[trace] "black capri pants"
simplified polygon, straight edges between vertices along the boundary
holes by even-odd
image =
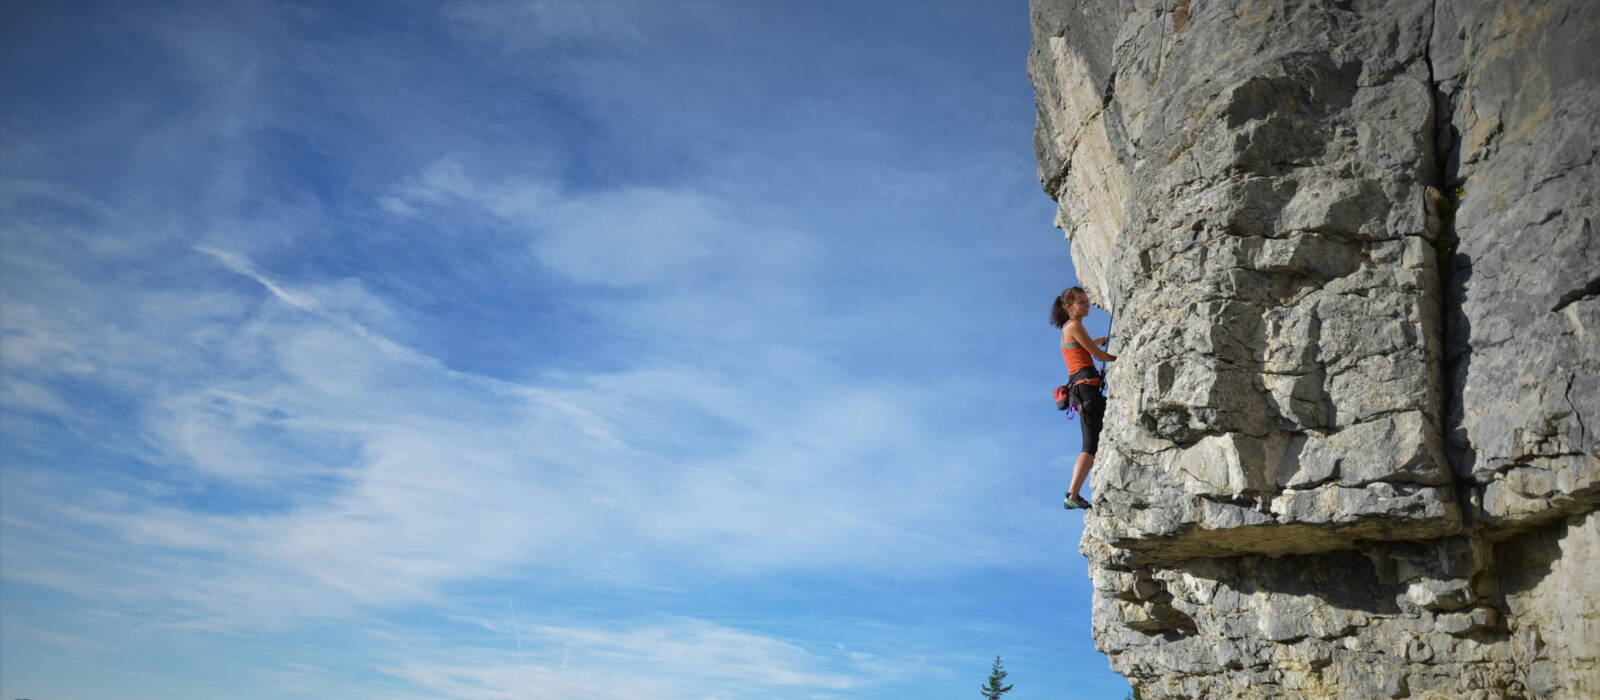
[[[1092,455],[1097,453],[1098,446],[1106,404],[1106,400],[1099,387],[1086,383],[1080,383],[1071,387],[1069,392],[1073,405],[1077,407],[1081,418],[1082,442],[1082,451]]]

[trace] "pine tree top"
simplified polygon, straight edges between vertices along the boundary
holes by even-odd
[[[991,669],[986,685],[980,688],[980,693],[989,700],[1001,700],[1003,694],[1010,691],[1013,686],[1009,684],[1002,685],[1008,674],[1003,670],[1001,658],[997,655]]]

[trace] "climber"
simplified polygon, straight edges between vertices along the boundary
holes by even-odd
[[[1063,502],[1065,509],[1088,509],[1091,505],[1078,494],[1095,459],[1106,404],[1103,392],[1104,381],[1093,363],[1096,358],[1104,362],[1116,360],[1116,356],[1103,351],[1100,347],[1108,343],[1109,337],[1090,338],[1081,321],[1089,314],[1090,306],[1086,290],[1074,285],[1061,293],[1053,302],[1050,314],[1051,324],[1061,329],[1062,354],[1069,372],[1068,392],[1071,404],[1082,416],[1082,451],[1077,458],[1071,482]]]

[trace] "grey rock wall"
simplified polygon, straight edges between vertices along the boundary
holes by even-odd
[[[1058,206],[1079,275],[1096,301],[1114,314],[1110,401],[1082,550],[1092,563],[1096,643],[1146,697],[1600,697],[1600,586],[1584,575],[1600,555],[1600,443],[1600,250],[1594,231],[1600,84],[1600,4],[1576,0],[1541,2],[1033,0],[1030,70],[1037,93],[1039,179]]]

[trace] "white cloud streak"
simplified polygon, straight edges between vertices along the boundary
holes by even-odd
[[[736,698],[765,695],[789,689],[816,692],[845,691],[874,680],[857,659],[843,652],[823,653],[808,650],[780,638],[687,618],[672,618],[654,624],[616,628],[538,625],[524,629],[526,653],[521,657],[502,649],[482,649],[445,658],[424,658],[387,666],[384,671],[444,696],[464,698],[559,698],[582,697],[646,700],[678,698]]]
[[[531,253],[542,263],[579,283],[620,287],[703,284],[710,277],[733,275],[795,278],[814,255],[806,236],[752,216],[749,208],[739,209],[710,192],[642,186],[631,186],[589,193],[571,193],[543,180],[515,179],[485,183],[472,176],[458,160],[435,162],[379,200],[379,205],[390,213],[411,218],[464,208],[493,216],[523,237]]]
[[[176,357],[158,338],[192,335],[191,314],[167,314],[162,323],[134,330],[114,352],[91,336],[102,325],[18,324],[7,331],[26,346],[53,338],[101,375],[145,375],[137,387],[102,386],[140,405],[140,440],[187,466],[200,484],[243,487],[287,504],[229,514],[205,513],[47,476],[32,485],[101,502],[96,508],[71,507],[41,492],[19,494],[49,505],[20,514],[71,532],[109,532],[133,551],[84,550],[61,559],[25,560],[21,575],[52,581],[49,569],[112,571],[124,596],[141,589],[195,624],[226,627],[345,615],[366,607],[436,600],[440,586],[526,567],[615,581],[685,565],[751,573],[809,566],[936,566],[960,556],[961,535],[938,527],[937,501],[901,486],[892,502],[880,497],[889,477],[864,472],[919,432],[901,406],[872,391],[830,388],[768,412],[712,367],[644,365],[621,373],[566,378],[564,388],[516,385],[454,371],[371,330],[358,314],[382,304],[349,304],[339,285],[303,288],[274,279],[240,256],[204,248],[205,255],[259,285],[273,303],[236,316],[215,344],[222,356],[203,350]],[[7,367],[35,387],[64,377],[61,364],[34,356]],[[680,434],[707,420],[737,426],[730,440],[709,452]],[[50,406],[39,390],[9,409]],[[118,290],[117,303],[142,304],[140,289]],[[592,552],[638,552],[639,556],[607,561]],[[218,307],[239,314],[244,305],[230,301]],[[700,451],[667,458],[661,449]],[[11,546],[29,549],[25,531]],[[151,566],[171,573],[151,578]],[[6,319],[40,318],[11,312]]]
[[[675,24],[715,22],[717,9],[710,3],[688,0],[665,5],[647,0],[452,0],[440,6],[441,15],[469,36],[487,38],[503,46],[522,51],[534,51],[572,43],[609,46],[646,41],[659,32],[671,30]]]

